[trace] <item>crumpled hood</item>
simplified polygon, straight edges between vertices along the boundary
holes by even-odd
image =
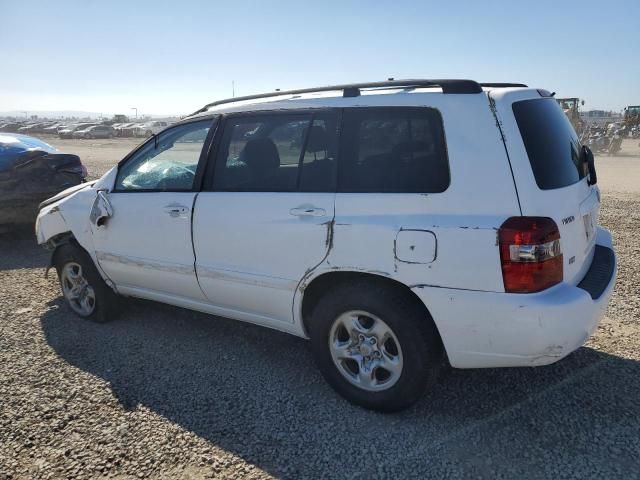
[[[52,197],[40,203],[39,208],[41,209],[46,206],[56,202],[84,189],[92,187],[98,180],[94,180],[89,182],[79,184],[66,189]]]

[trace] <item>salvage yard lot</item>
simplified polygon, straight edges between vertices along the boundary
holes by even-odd
[[[640,249],[637,237],[640,220],[640,151],[636,141],[626,140],[620,156],[596,158],[603,202],[600,223],[612,230],[619,259],[619,280],[605,319],[587,345],[553,366],[525,369],[452,370],[413,408],[395,415],[382,415],[351,406],[328,387],[314,366],[305,341],[275,331],[145,301],[124,300],[121,318],[107,325],[82,322],[63,305],[55,277],[43,278],[49,255],[36,246],[31,231],[0,233],[0,479],[116,477],[120,478],[382,478],[633,478],[640,472]],[[139,139],[69,140],[42,137],[65,152],[80,154],[92,179],[100,176],[139,143]]]

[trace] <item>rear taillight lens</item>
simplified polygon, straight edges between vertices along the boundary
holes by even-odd
[[[551,218],[541,217],[511,217],[504,222],[499,230],[499,244],[504,286],[506,292],[515,293],[529,293],[541,291],[561,282],[563,278],[563,261],[560,243],[560,234],[557,225]]]

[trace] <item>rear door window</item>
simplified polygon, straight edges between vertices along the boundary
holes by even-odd
[[[332,112],[317,112],[313,113],[271,114],[257,114],[233,116],[227,120],[216,160],[213,184],[213,189],[220,191],[259,191],[282,192],[294,191],[323,192],[335,191],[335,167],[337,144],[337,115]]]
[[[420,193],[438,193],[447,190],[450,180],[449,168],[441,114],[436,109],[424,107],[415,108],[394,107],[360,108],[345,109],[343,116],[343,127],[338,185],[339,192]]]
[[[535,179],[539,188],[543,190],[557,189],[571,185],[579,181],[586,176],[587,172],[581,156],[581,147],[577,135],[563,111],[553,98],[541,98],[514,102],[512,106],[515,118],[523,140]]]

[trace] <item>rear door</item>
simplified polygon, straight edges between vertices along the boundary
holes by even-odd
[[[209,177],[208,187],[198,195],[194,211],[193,234],[198,279],[207,299],[226,315],[272,326],[292,322],[293,297],[298,284],[305,274],[324,259],[329,248],[334,209],[338,114],[330,111],[304,112],[280,112],[274,113],[239,114],[227,117],[215,151],[215,166]]]
[[[501,122],[517,188],[523,215],[551,217],[560,230],[564,267],[564,280],[575,285],[583,278],[592,261],[600,201],[599,192],[596,186],[589,186],[587,170],[584,166],[579,139],[571,124],[554,98],[541,96],[536,90],[524,90],[508,93],[495,90],[491,91]]]

